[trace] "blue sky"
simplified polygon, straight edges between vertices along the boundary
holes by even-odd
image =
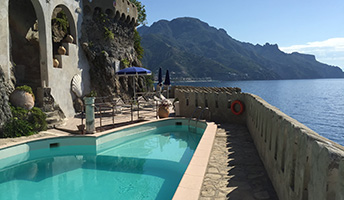
[[[318,61],[329,64],[339,66],[344,70],[344,0],[290,0],[286,1],[278,0],[216,0],[212,1],[194,0],[140,0],[146,7],[148,26],[161,19],[171,20],[180,17],[195,17],[207,23],[211,26],[225,29],[230,36],[240,41],[263,45],[267,42],[271,44],[278,44],[279,48],[288,53],[295,51],[305,53],[314,54]]]

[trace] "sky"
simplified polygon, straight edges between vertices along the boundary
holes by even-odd
[[[201,20],[216,28],[224,28],[230,36],[239,41],[263,45],[266,43],[277,44],[281,50],[287,53],[297,52],[315,55],[317,60],[323,63],[341,67],[344,71],[344,0],[236,0],[215,0],[211,1],[197,0],[140,0],[145,6],[147,17],[147,25],[149,26],[162,19],[171,20],[180,17],[193,17]]]

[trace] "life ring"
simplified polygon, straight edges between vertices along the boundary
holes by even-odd
[[[238,115],[242,114],[244,110],[244,105],[241,101],[237,100],[235,100],[231,105],[231,110],[233,114]],[[235,106],[237,103],[240,107],[240,110],[238,111],[235,110]]]

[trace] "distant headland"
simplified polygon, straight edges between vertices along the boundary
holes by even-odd
[[[188,78],[195,79],[200,79],[208,77],[214,80],[250,80],[293,79],[334,78],[344,78],[344,73],[340,68],[321,63],[316,60],[314,55],[303,54],[295,52],[290,54],[282,52],[279,48],[277,44],[254,45],[249,43],[241,42],[229,36],[225,30],[212,27],[206,23],[194,18],[184,17],[186,18],[178,18],[171,21],[163,20],[153,23],[150,27],[144,26],[139,27],[138,30],[142,38],[142,45],[145,50],[145,54],[143,58],[143,64],[153,71],[157,71],[161,67],[168,69],[173,72],[178,79]]]

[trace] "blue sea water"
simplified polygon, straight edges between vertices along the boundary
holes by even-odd
[[[283,112],[304,124],[319,134],[344,146],[344,79],[309,79],[305,80],[273,80],[251,81],[232,81],[210,82],[185,82],[171,83],[177,85],[203,86],[212,87],[237,87],[241,88],[243,92],[251,93],[259,96],[272,105],[277,107]]]

